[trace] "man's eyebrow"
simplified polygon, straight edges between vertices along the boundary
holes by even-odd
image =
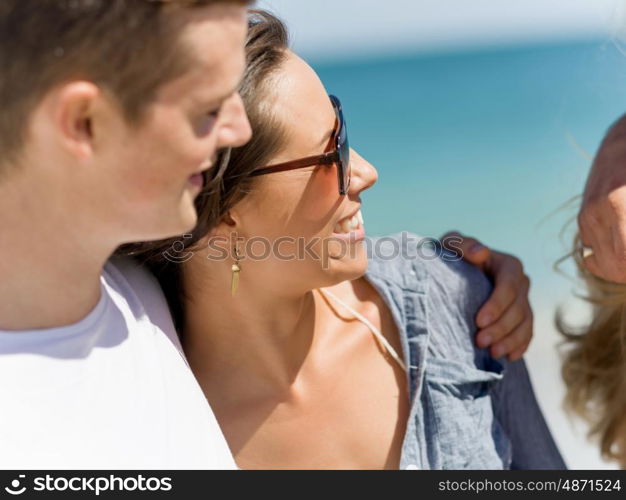
[[[232,96],[239,91],[240,86],[242,82],[240,79],[231,91],[224,94],[217,98],[213,98],[210,103],[215,105],[220,106],[228,99]]]

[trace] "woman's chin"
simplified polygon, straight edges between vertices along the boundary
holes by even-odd
[[[328,269],[329,275],[332,277],[333,285],[345,281],[351,281],[360,278],[366,273],[368,265],[367,253],[364,245],[358,245],[358,248],[355,248],[353,255],[346,255],[339,258],[330,258]]]

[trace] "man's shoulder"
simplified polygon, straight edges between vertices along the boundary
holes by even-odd
[[[160,285],[155,277],[147,267],[128,257],[121,257],[115,256],[108,260],[104,270],[105,278],[116,290],[128,304],[134,314],[158,327],[179,347],[179,343],[167,301]]]
[[[152,273],[147,268],[131,258],[127,257],[118,257],[116,256],[109,259],[105,266],[104,271],[105,281],[123,295],[130,303],[138,301],[142,307],[150,306],[153,303],[161,304],[165,299],[161,288],[158,282]]]
[[[160,290],[158,283],[150,271],[144,266],[135,260],[129,257],[113,256],[107,262],[105,266],[105,274],[109,275],[110,279],[118,285],[128,286],[141,293],[153,293]]]

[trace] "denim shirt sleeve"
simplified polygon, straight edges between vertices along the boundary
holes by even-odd
[[[442,253],[442,262],[430,266],[433,279],[429,291],[431,310],[438,308],[439,312],[431,317],[431,325],[443,334],[431,336],[429,354],[436,358],[449,355],[462,360],[469,366],[472,361],[477,370],[487,373],[502,373],[502,378],[488,385],[495,419],[491,431],[495,446],[501,456],[505,457],[509,447],[510,469],[566,469],[565,464],[551,435],[538,404],[524,362],[509,363],[504,359],[494,360],[486,350],[475,347],[475,335],[477,331],[475,320],[476,314],[491,292],[491,285],[481,271],[463,261],[445,262],[449,254]]]
[[[417,433],[415,441],[420,452],[412,452],[410,435],[405,440],[405,450],[414,460],[417,456],[421,468],[450,469],[539,468],[562,468],[562,460],[553,442],[535,398],[523,364],[511,364],[491,358],[488,352],[475,346],[475,315],[491,293],[491,283],[480,270],[435,245],[417,252],[414,247],[421,237],[405,233],[387,238],[403,242],[398,245],[405,250],[398,258],[391,260],[372,257],[368,274],[398,319],[403,343],[409,346],[404,355],[409,357],[410,371],[409,380],[416,382],[412,388],[412,414],[407,428]],[[423,301],[423,307],[413,306],[415,300]],[[406,310],[421,311],[417,316]],[[411,294],[410,290],[420,290],[419,294]]]
[[[443,469],[484,469],[507,468],[511,465],[512,445],[502,425],[497,419],[492,396],[494,389],[504,377],[504,366],[489,356],[487,351],[475,347],[476,324],[474,320],[479,309],[491,293],[491,284],[480,270],[436,245],[437,258],[417,260],[415,264],[427,267],[429,277],[428,300],[428,314],[429,341],[425,361],[424,396],[427,400],[424,406],[433,421],[437,441],[434,445],[439,455],[435,461]]]
[[[567,468],[565,463],[549,430],[534,394],[524,360],[508,364],[503,381],[494,387],[493,400],[496,417],[502,425],[512,443],[513,454],[511,468],[536,470],[543,469],[555,469],[562,470]]]

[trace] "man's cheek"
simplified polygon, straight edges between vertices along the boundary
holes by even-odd
[[[176,173],[174,168],[165,163],[145,163],[139,168],[132,169],[125,180],[127,187],[133,191],[136,198],[147,201],[158,201],[159,198],[167,198],[171,197],[171,193],[180,192],[186,187],[187,177],[183,178],[183,172]]]

